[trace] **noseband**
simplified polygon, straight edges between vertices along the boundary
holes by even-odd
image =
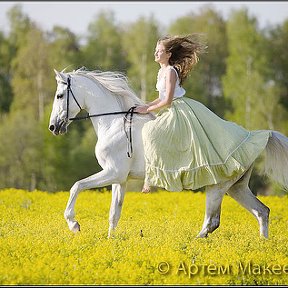
[[[134,111],[136,107],[136,106],[131,107],[128,111],[120,111],[105,113],[98,114],[94,114],[90,115],[88,112],[86,116],[79,117],[75,117],[69,118],[69,100],[70,92],[81,112],[82,109],[73,92],[71,86],[71,77],[69,76],[68,75],[67,82],[61,82],[67,85],[67,92],[66,109],[67,113],[66,114],[66,118],[65,120],[67,124],[70,119],[70,121],[79,120],[86,120],[90,118],[95,117],[111,115],[125,114],[124,118],[123,116],[124,122],[124,129],[127,140],[127,157],[132,158],[133,151],[132,140],[132,123],[133,115],[139,113]]]

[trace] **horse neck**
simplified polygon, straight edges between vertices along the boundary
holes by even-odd
[[[96,115],[106,113],[110,113],[122,111],[126,111],[127,108],[122,97],[115,95],[106,89],[100,84],[88,78],[88,77],[81,76],[77,78],[77,95],[81,95],[83,98],[83,104],[82,108],[86,110],[90,115]],[[91,120],[93,125],[96,133],[98,136],[99,126],[104,125],[109,126],[115,117],[115,115],[106,116],[92,117]]]

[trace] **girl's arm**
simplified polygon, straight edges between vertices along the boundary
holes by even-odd
[[[153,105],[154,105],[158,104],[161,100],[162,99],[158,98],[153,101],[147,104],[149,107]]]
[[[162,100],[159,98],[158,98],[153,101],[144,105],[138,106],[136,107],[135,112],[137,112],[143,114],[150,113],[146,110],[151,106],[156,105]]]

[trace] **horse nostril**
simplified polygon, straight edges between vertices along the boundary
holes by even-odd
[[[53,126],[55,125],[50,125],[49,130],[53,132],[55,127]]]

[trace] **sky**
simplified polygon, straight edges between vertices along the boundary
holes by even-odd
[[[179,17],[187,15],[190,12],[198,13],[200,8],[206,5],[210,5],[223,16],[226,21],[232,10],[247,7],[250,15],[257,18],[260,28],[264,28],[268,25],[275,25],[283,23],[283,21],[288,19],[288,1],[250,1],[231,1],[229,2],[217,1],[128,1],[55,1],[51,2],[47,1],[19,1],[15,2],[11,1],[0,1],[0,30],[8,33],[8,21],[6,13],[9,9],[17,3],[22,5],[22,11],[29,16],[29,18],[37,23],[43,30],[51,30],[55,24],[68,28],[73,32],[84,37],[87,33],[88,24],[92,21],[101,10],[113,10],[117,23],[131,23],[137,20],[141,16],[148,17],[152,15],[163,27],[167,27],[172,22]]]

